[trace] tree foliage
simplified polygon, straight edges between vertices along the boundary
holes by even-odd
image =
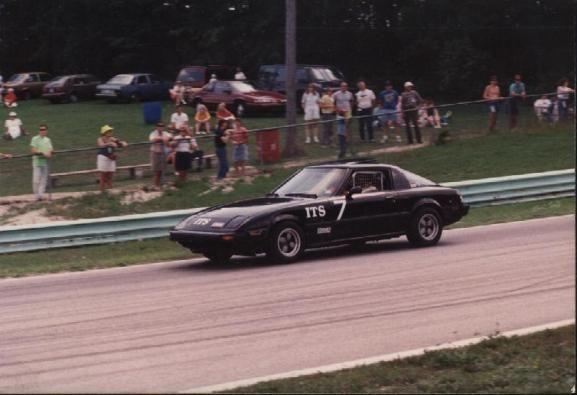
[[[334,64],[352,81],[362,77],[375,87],[381,87],[386,78],[398,84],[405,80],[413,80],[425,95],[439,97],[477,98],[489,74],[497,74],[504,82],[517,72],[522,73],[533,90],[550,89],[559,77],[575,75],[575,0],[298,0],[298,62],[303,63]],[[5,77],[14,72],[38,69],[56,74],[90,72],[105,78],[120,72],[151,71],[173,79],[181,66],[188,64],[222,64],[241,65],[253,78],[259,64],[283,62],[284,0],[1,0],[0,5],[0,71]]]

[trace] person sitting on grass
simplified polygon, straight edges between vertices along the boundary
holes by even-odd
[[[17,100],[18,100],[13,88],[9,88],[6,95],[4,96],[3,101],[5,107],[10,108],[14,108],[18,106]]]
[[[27,134],[24,129],[22,122],[18,117],[17,119],[17,113],[13,111],[9,113],[9,118],[5,121],[4,126],[4,139],[9,140],[14,140],[23,135]]]
[[[171,98],[177,106],[181,104],[186,104],[185,95],[185,87],[183,86],[181,81],[177,81],[173,88],[169,90]]]
[[[183,110],[182,105],[176,105],[175,112],[171,114],[169,129],[174,132],[178,133],[179,129],[185,126],[190,133],[189,125],[189,118],[187,114]]]
[[[549,99],[547,95],[543,95],[534,102],[534,110],[537,117],[539,121],[544,121],[542,120],[549,121],[550,119],[549,109],[552,103],[550,99]]]
[[[428,127],[441,128],[441,118],[437,109],[433,101],[429,99],[425,101],[424,108],[426,112],[426,126]]]
[[[211,129],[211,116],[207,108],[204,104],[199,104],[197,107],[195,117],[195,135],[203,134],[207,134]]]
[[[231,135],[233,146],[233,156],[235,171],[237,176],[245,176],[245,165],[248,160],[248,133],[247,129],[243,126],[239,119],[234,122],[234,127]]]
[[[235,116],[227,109],[226,105],[227,104],[223,102],[218,105],[216,114],[217,120],[217,121],[224,120],[231,121],[235,120]]]

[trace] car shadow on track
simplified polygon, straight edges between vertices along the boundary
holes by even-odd
[[[304,253],[300,260],[289,265],[299,265],[310,264],[320,261],[332,260],[338,258],[355,257],[359,257],[364,255],[377,254],[407,250],[415,250],[416,248],[412,246],[406,240],[398,239],[362,245],[363,246],[345,245],[309,250]],[[259,255],[254,257],[246,257],[236,256],[231,259],[229,263],[223,264],[215,264],[207,260],[197,263],[180,265],[171,269],[175,270],[188,272],[197,271],[228,271],[258,269],[269,267],[285,266],[269,261],[265,255]],[[442,240],[439,245],[431,248],[437,248],[451,243]]]

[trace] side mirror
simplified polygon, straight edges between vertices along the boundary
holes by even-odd
[[[351,188],[346,195],[347,200],[348,199],[351,199],[354,194],[358,194],[362,192],[362,188],[359,186],[355,186]]]

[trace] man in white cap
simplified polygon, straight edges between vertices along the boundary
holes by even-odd
[[[17,117],[17,113],[13,111],[9,113],[9,118],[5,121],[4,126],[4,135],[3,137],[7,140],[12,140],[16,139],[21,136],[26,134],[23,125],[22,121]]]
[[[421,133],[418,124],[418,111],[423,101],[423,100],[417,91],[413,90],[414,84],[408,80],[404,85],[405,90],[401,96],[401,108],[403,112],[404,119],[406,126],[407,139],[409,144],[413,144],[413,136],[411,128],[411,123],[415,130],[415,136],[418,144],[422,144]]]

